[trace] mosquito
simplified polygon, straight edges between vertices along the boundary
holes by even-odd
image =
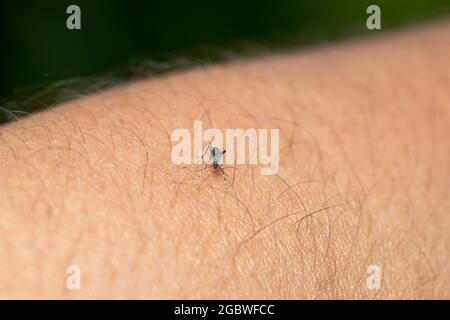
[[[202,155],[201,159],[205,164],[204,168],[203,168],[200,173],[200,177],[205,172],[208,166],[208,164],[204,159],[205,155],[209,152],[209,159],[212,160],[212,165],[214,169],[215,170],[221,169],[221,175],[225,182],[225,186],[227,190],[228,186],[228,185],[225,172],[224,169],[224,165],[219,163],[222,158],[226,152],[225,148],[224,150],[223,150],[213,146],[210,142]]]

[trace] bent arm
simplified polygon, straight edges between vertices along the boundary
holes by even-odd
[[[0,145],[0,270],[0,296],[4,298],[389,298],[450,298],[449,245],[449,209],[450,145],[448,139],[450,120],[449,27],[447,23],[357,44],[353,43],[199,68],[122,86],[58,106],[1,128]],[[225,166],[230,187],[226,189],[221,178],[212,172],[199,178],[197,165],[181,166],[172,164],[170,134],[176,127],[192,130],[193,120],[202,120],[204,128],[251,128],[280,129],[280,170],[275,176],[262,176],[257,165]],[[66,269],[71,265],[80,266],[81,290],[68,290]],[[377,266],[381,272],[381,288],[368,289],[371,266]]]

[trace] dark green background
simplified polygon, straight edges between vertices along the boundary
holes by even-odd
[[[388,31],[400,26],[450,14],[450,0],[418,1],[397,0],[373,1],[326,0],[318,1],[282,0],[236,1],[141,1],[137,0],[45,1],[2,1],[0,22],[1,56],[0,101],[5,108],[29,111],[54,102],[74,94],[84,86],[92,88],[94,83],[100,87],[126,79],[186,66],[196,63],[206,63],[238,54],[256,52],[262,49],[301,46],[351,35],[366,35]],[[379,4],[382,14],[382,31],[368,31],[365,26],[366,9],[369,4]],[[81,7],[82,28],[79,32],[66,29],[66,7],[74,3]]]

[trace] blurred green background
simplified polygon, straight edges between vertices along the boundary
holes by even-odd
[[[377,1],[355,0],[327,0],[307,1],[295,0],[223,1],[211,0],[207,1],[99,0],[22,1],[2,1],[0,17],[1,52],[0,107],[4,114],[0,120],[5,122],[14,116],[4,110],[32,111],[97,88],[101,88],[121,81],[202,63],[207,63],[243,54],[254,53],[280,48],[299,47],[349,36],[362,36],[378,34],[406,25],[450,15],[450,0],[389,0]],[[381,6],[382,31],[370,31],[366,29],[366,9],[371,3]],[[66,9],[71,3],[81,7],[81,30],[67,30],[66,25]]]

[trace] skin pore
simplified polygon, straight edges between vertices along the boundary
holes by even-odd
[[[450,269],[448,265],[450,245],[450,153],[449,132],[450,122],[449,23],[445,22],[366,41],[353,42],[199,68],[124,85],[66,103],[1,127],[0,144],[0,298],[250,298],[254,299],[347,298],[450,298]],[[198,171],[202,165],[172,165],[170,133],[177,128],[192,130],[194,120],[202,120],[204,128],[280,128],[280,168],[277,176],[262,176],[257,165],[238,165],[225,168],[230,188],[225,189],[222,177],[209,169],[199,178]],[[81,290],[67,290],[67,269],[70,265],[80,266]],[[382,274],[381,288],[369,290],[366,284],[369,265],[378,265]]]

